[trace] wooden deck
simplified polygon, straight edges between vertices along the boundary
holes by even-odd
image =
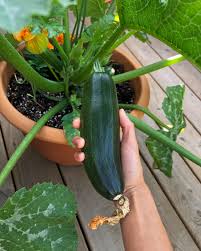
[[[173,176],[170,180],[162,174],[152,169],[152,160],[143,142],[146,136],[139,132],[137,132],[145,178],[152,192],[163,222],[167,230],[175,251],[197,251],[201,249],[201,168],[174,153],[174,167]],[[90,231],[87,226],[88,220],[94,215],[101,213],[110,214],[112,211],[112,204],[99,196],[94,190],[90,184],[84,172],[83,167],[63,167],[48,161],[44,159],[30,147],[21,159],[17,164],[11,176],[4,187],[0,191],[0,203],[2,204],[6,199],[10,195],[16,190],[24,186],[29,187],[38,182],[51,181],[54,183],[63,183],[69,186],[74,192],[76,196],[78,204],[77,223],[77,228],[79,236],[79,251],[85,251],[89,250],[98,251],[123,251],[123,246],[119,226],[102,228],[96,232]],[[164,97],[164,90],[169,85],[174,85],[182,83],[186,84],[186,91],[184,104],[187,127],[184,133],[180,135],[178,142],[185,146],[192,151],[201,157],[201,117],[200,113],[201,105],[201,73],[188,62],[184,62],[177,65],[152,73],[149,77],[151,92],[150,109],[164,119],[161,109],[161,104]],[[176,54],[170,48],[155,39],[151,38],[152,44],[144,44],[132,37],[127,41],[123,47],[135,55],[138,60],[142,65],[146,65]],[[23,137],[22,133],[9,124],[0,115],[0,167],[2,168]],[[154,127],[155,126],[152,121],[145,117],[144,120]]]

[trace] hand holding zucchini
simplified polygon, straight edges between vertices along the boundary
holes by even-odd
[[[97,192],[107,199],[116,201],[117,209],[112,217],[102,217],[100,216],[96,217],[91,221],[90,226],[92,229],[96,229],[99,225],[106,224],[114,225],[114,224],[118,223],[121,218],[124,218],[129,211],[129,203],[127,198],[122,194],[124,189],[122,174],[120,148],[120,132],[119,113],[116,89],[115,85],[110,75],[104,72],[99,69],[98,72],[94,72],[91,77],[90,81],[85,84],[83,94],[81,117],[81,135],[86,141],[84,149],[85,155],[85,159],[84,163],[85,169],[90,180]]]

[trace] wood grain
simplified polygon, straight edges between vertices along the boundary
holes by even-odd
[[[155,176],[179,215],[196,240],[201,249],[201,186],[199,181],[189,169],[189,168],[184,161],[179,155],[175,154],[174,157],[174,162],[173,177],[170,179],[165,176],[160,172],[155,171],[153,172],[154,176]],[[165,95],[163,91],[151,76],[150,78],[151,97],[149,107],[151,111],[155,113],[161,117],[160,105]],[[152,168],[153,161],[144,143],[146,137],[143,133],[138,133],[138,140],[141,151],[145,160],[149,163],[149,167]],[[150,125],[157,128],[152,120],[146,117],[145,116],[144,121]],[[201,168],[196,165],[193,165],[194,170],[198,175],[200,177]],[[191,138],[192,134],[185,136],[192,141],[197,140]],[[196,131],[192,128],[191,128],[190,132]],[[199,133],[197,139],[201,140]],[[194,147],[190,150],[194,151]]]
[[[195,177],[181,157],[177,155],[174,159],[174,164],[173,177],[170,179],[166,177],[160,172],[154,172],[154,174],[170,200],[180,216],[199,244],[201,248],[201,217],[200,213],[201,203],[201,186],[199,181]],[[159,105],[163,99],[164,93],[155,81],[152,80],[150,85],[152,93],[150,103],[150,108],[154,113],[158,113],[159,109]],[[139,145],[144,158],[151,168],[153,161],[148,152],[145,146],[144,141],[146,137],[142,134],[138,133],[139,137],[138,138]],[[156,127],[154,123],[146,117],[144,119],[150,126]],[[200,171],[199,167],[196,168]]]
[[[186,121],[186,125],[187,125],[183,133],[180,134],[177,142],[196,154],[196,155],[201,156],[201,139],[200,135],[194,128],[187,118]],[[163,90],[153,78],[149,75],[147,75],[148,78],[151,91],[151,99],[149,105],[149,109],[154,113],[163,121],[168,124],[169,124],[168,120],[166,119],[164,114],[161,108],[162,106],[162,102],[165,96],[165,94]],[[185,159],[191,169],[196,176],[200,181],[201,183],[201,168],[200,168],[195,164],[189,160]],[[127,47],[122,45],[121,47],[129,53],[130,52],[131,53]]]
[[[196,95],[201,99],[201,72],[197,69],[188,61],[185,61],[178,64],[172,65],[171,67],[174,71],[182,80],[194,93]],[[149,46],[155,50],[161,57],[162,58],[167,58],[176,55],[177,53],[165,44],[157,39],[149,36],[151,43]]]
[[[196,251],[201,250],[201,188],[199,180],[201,181],[201,168],[186,159],[186,164],[183,159],[174,153],[174,165],[173,178],[169,179],[159,172],[153,171],[152,166],[153,162],[144,144],[145,135],[138,132],[138,140],[143,158],[146,162],[142,161],[146,181],[151,190],[162,219],[174,247],[175,251]],[[50,181],[54,183],[63,183],[63,179],[67,184],[75,193],[78,203],[78,221],[76,224],[79,236],[79,251],[84,251],[88,250],[85,239],[91,250],[96,251],[110,250],[111,251],[122,251],[124,250],[119,226],[113,227],[104,227],[96,232],[89,230],[87,226],[88,221],[95,215],[100,214],[110,215],[114,208],[112,203],[106,200],[97,194],[91,185],[82,167],[61,167],[62,178],[59,170],[56,165],[44,159],[36,153],[33,149],[29,148],[14,169],[13,174],[17,188],[24,186],[29,187],[38,182]],[[201,132],[201,117],[199,116],[200,106],[201,88],[200,84],[201,76],[199,71],[194,68],[187,61],[179,64],[151,74],[150,80],[151,92],[150,110],[166,121],[161,110],[161,103],[164,97],[164,90],[167,86],[179,84],[185,82],[186,86],[185,109],[185,115],[187,119],[187,127],[184,133],[180,135],[178,141],[201,157],[201,140],[199,132]],[[143,44],[134,38],[130,38],[125,44],[134,55],[135,54],[140,62],[145,65],[158,61],[162,58],[174,55],[174,52],[161,43],[152,38],[152,45]],[[23,137],[21,133],[8,123],[0,115],[0,120],[5,141],[9,157]],[[11,177],[0,192],[0,203],[8,196],[14,192],[14,188]],[[0,169],[4,166],[7,160],[6,153],[0,130]],[[155,126],[149,118],[143,119],[152,126]],[[79,223],[81,223],[82,231],[81,231]],[[124,50],[129,50],[125,46]]]
[[[96,192],[90,183],[84,171],[84,167],[61,167],[61,171],[66,182],[75,194],[77,199],[78,205],[78,213],[86,236],[89,241],[91,249],[94,251],[110,250],[111,251],[124,251],[119,226],[109,227],[103,227],[96,231],[90,230],[87,225],[89,221],[93,216],[98,215],[110,215],[113,210],[113,203],[104,199],[98,194]],[[148,185],[152,192],[161,216],[169,235],[175,250],[180,251],[199,250],[192,239],[188,232],[164,194],[161,190],[159,186],[144,162],[142,161],[144,169],[145,178]]]
[[[143,43],[132,36],[133,37],[129,38],[126,42],[126,45],[129,49],[138,59],[142,65],[146,65],[162,60],[159,56],[150,46],[145,43]],[[184,106],[184,113],[189,120],[197,130],[201,133],[201,116],[199,116],[200,112],[201,102],[199,98],[190,90],[188,86],[187,85],[185,89]],[[158,71],[153,72],[150,74],[163,90],[165,90],[167,86],[172,86],[182,84],[184,84],[180,78],[173,72],[171,68],[167,67]]]
[[[3,204],[11,194],[13,194],[15,190],[13,182],[11,175],[10,174],[5,182],[5,184],[1,187],[0,188],[0,205],[4,205]],[[1,124],[0,127],[0,171],[2,170],[5,165],[7,161],[7,157],[6,150],[4,145],[3,136],[1,132]]]
[[[52,162],[46,160],[37,153],[30,146],[26,152],[18,162],[13,172],[13,177],[14,175],[15,182],[17,189],[24,187],[32,187],[35,183],[50,182],[57,184],[58,183],[62,184],[63,182],[59,171],[56,165]],[[21,141],[23,137],[22,133],[20,132],[6,121],[5,119],[1,117],[1,121],[3,132],[5,136],[5,141],[9,156],[13,153],[16,147]],[[76,222],[76,226],[78,234],[79,240],[79,246],[78,251],[88,251],[88,249],[81,231],[78,222]]]

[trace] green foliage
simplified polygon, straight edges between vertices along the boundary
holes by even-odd
[[[74,110],[70,113],[66,115],[62,118],[62,123],[64,130],[65,136],[68,142],[68,144],[74,147],[72,141],[75,136],[79,136],[80,135],[80,131],[77,129],[73,128],[72,123],[74,119],[80,117],[80,108],[81,102],[80,98],[78,98],[74,93],[70,98],[70,102],[73,109]]]
[[[53,3],[52,6],[50,13],[48,16],[39,16],[35,15],[32,19],[31,25],[33,30],[32,29],[32,33],[41,33],[42,28],[43,29],[48,31],[48,37],[50,38],[54,37],[59,34],[64,32],[64,27],[62,23],[63,15],[64,17],[65,9],[62,5],[58,3]]]
[[[118,11],[120,16],[121,24],[126,28],[131,28],[139,31],[143,31],[148,33],[158,38],[163,41],[182,54],[196,65],[201,68],[201,31],[200,33],[201,26],[201,1],[172,0],[163,1],[161,0],[117,0]]]
[[[44,0],[42,1],[38,0],[34,1],[20,0],[14,0],[12,1],[1,1],[0,4],[0,10],[1,8],[0,15],[0,27],[8,31],[13,32],[20,30],[21,28],[29,23],[30,23],[31,17],[31,16],[35,14],[42,15],[48,15],[49,12],[51,8],[51,1],[49,0]]]
[[[154,160],[155,166],[155,168],[157,168],[165,174],[166,176],[171,177],[172,171],[172,163],[173,165],[172,152],[173,152],[170,148],[154,139],[150,137],[148,137],[146,141],[146,145],[148,149]],[[161,133],[170,138],[172,136],[170,132],[167,132],[163,130],[157,130]]]
[[[80,63],[84,65],[89,62],[88,61],[103,45],[108,39],[117,27],[118,25],[118,23],[114,21],[114,17],[111,15],[107,15],[101,18],[86,29],[81,38],[88,42],[88,47],[86,51],[85,56],[82,62]]]
[[[73,148],[74,146],[72,141],[75,136],[79,136],[80,135],[80,131],[77,129],[73,128],[72,123],[75,118],[80,117],[80,113],[76,110],[72,110],[74,111],[70,113],[65,115],[62,119],[62,123],[64,130],[65,136],[68,142],[68,144],[72,146]]]
[[[1,1],[0,4],[0,28],[10,32],[15,32],[19,30],[25,26],[31,23],[31,17],[36,15],[39,16],[47,16],[49,15],[51,10],[54,5],[54,3],[60,3],[63,8],[67,8],[65,7],[72,5],[74,5],[78,2],[75,0],[42,0],[44,1],[38,0],[14,0],[10,1]]]
[[[96,22],[99,18],[103,17],[106,13],[107,7],[108,9],[108,4],[103,0],[87,0],[86,16],[93,18],[92,19],[92,20],[96,20]],[[78,12],[81,8],[82,0],[78,0],[78,2],[77,6]],[[75,11],[75,8],[72,9]]]
[[[144,42],[149,42],[149,39],[146,33],[142,31],[138,31],[133,35],[141,41]]]
[[[107,4],[102,0],[88,0],[87,11],[87,16],[89,16],[96,20],[104,16],[107,8]]]
[[[180,133],[182,129],[186,127],[186,124],[184,119],[183,110],[183,100],[184,96],[185,88],[184,86],[178,85],[179,86],[167,87],[166,92],[167,97],[165,97],[165,98],[162,105],[163,110],[167,118],[171,123],[173,126],[171,130],[176,135]]]
[[[84,48],[84,42],[85,42],[83,38],[79,39],[78,43],[74,45],[74,46],[71,51],[69,56],[70,64],[74,67],[72,68],[77,69],[79,67],[81,59],[85,49]]]
[[[76,203],[73,195],[64,185],[54,185],[50,183],[45,183],[41,184],[37,184],[30,189],[23,188],[17,191],[14,195],[9,198],[0,210],[0,250],[13,250],[17,251],[26,250],[32,251],[37,250],[49,251],[51,250],[64,251],[66,250],[73,251],[77,250],[77,236],[75,226],[75,221]]]
[[[178,135],[186,126],[183,113],[183,104],[184,90],[185,90],[184,86],[183,86],[177,85],[179,86],[167,87],[166,91],[167,97],[164,99],[162,107],[165,114],[168,119],[171,123],[172,124],[169,130],[163,129],[162,129],[158,131],[171,139],[171,140],[176,141]],[[173,152],[170,148],[154,139],[150,137],[147,138],[146,143],[148,149],[152,156],[158,169],[162,171],[165,174],[170,177],[172,173],[172,162],[173,164],[172,156],[172,152]]]

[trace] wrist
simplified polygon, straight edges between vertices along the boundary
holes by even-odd
[[[134,197],[135,196],[140,193],[143,193],[149,191],[149,189],[146,183],[144,182],[146,181],[143,181],[136,186],[134,186],[126,188],[123,194],[129,199]]]

